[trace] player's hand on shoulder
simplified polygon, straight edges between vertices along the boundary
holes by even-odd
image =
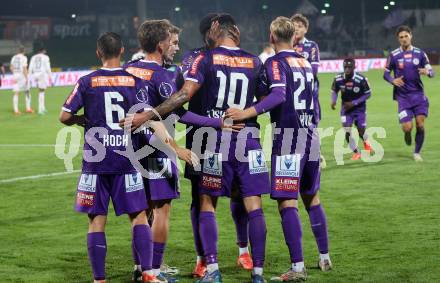
[[[394,85],[398,87],[403,87],[405,83],[404,84],[403,77],[403,76],[396,78],[392,81],[393,85]]]

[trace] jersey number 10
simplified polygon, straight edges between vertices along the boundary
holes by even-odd
[[[229,87],[229,91],[228,95],[227,102],[228,107],[232,107],[240,109],[244,109],[246,105],[247,93],[248,86],[249,80],[244,73],[231,72],[230,75]],[[220,81],[218,94],[217,99],[216,108],[223,108],[225,99],[226,91],[227,76],[222,71],[218,70],[217,73],[217,77]],[[240,96],[240,100],[238,104],[235,104],[235,99],[237,88],[237,83],[240,79],[241,83],[241,89],[239,92]]]

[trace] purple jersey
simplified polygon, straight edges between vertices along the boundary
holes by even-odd
[[[405,51],[401,48],[392,51],[388,58],[386,65],[384,77],[391,83],[393,78],[390,76],[390,72],[394,72],[394,79],[403,76],[403,80],[405,84],[403,87],[394,87],[393,95],[394,99],[401,98],[405,99],[412,95],[419,95],[423,96],[424,94],[423,84],[419,72],[418,68],[426,68],[431,69],[427,55],[420,48],[412,47]]]
[[[84,107],[84,114],[87,121],[85,127],[85,134],[84,151],[91,151],[95,156],[97,153],[95,144],[100,143],[105,147],[105,158],[98,162],[89,162],[84,159],[82,169],[83,173],[106,174],[114,174],[135,173],[136,170],[128,159],[115,151],[124,151],[128,143],[128,137],[124,134],[124,130],[120,128],[118,122],[124,118],[131,107],[137,103],[142,102],[142,98],[145,94],[145,86],[142,81],[132,76],[121,68],[108,69],[102,68],[87,75],[79,79],[71,94],[67,99],[63,106],[63,110],[74,114]],[[94,133],[92,137],[86,134],[90,129],[97,127],[103,129],[106,133]],[[135,148],[139,146],[141,135],[132,135],[132,141]]]
[[[262,64],[259,58],[239,48],[225,47],[221,46],[211,50],[207,50],[197,56],[187,73],[185,79],[195,82],[202,86],[202,91],[200,99],[201,114],[214,118],[219,118],[224,116],[226,110],[232,107],[240,109],[244,109],[252,106],[254,97],[264,95],[266,87],[263,83],[262,77],[263,73]],[[256,118],[246,121],[247,126],[259,127]]]
[[[302,39],[304,40],[302,40],[295,45],[295,51],[300,54],[306,59],[308,60],[312,67],[313,73],[316,79],[320,62],[320,57],[318,44],[305,38]]]
[[[366,77],[358,73],[354,73],[352,77],[347,78],[344,73],[336,75],[333,81],[332,87],[333,94],[336,95],[340,90],[341,94],[341,102],[353,102],[354,107],[349,110],[349,112],[361,111],[364,112],[366,111],[366,99],[371,95],[371,91]],[[343,106],[341,109],[341,114],[345,113]]]
[[[314,81],[311,64],[299,54],[293,50],[286,50],[278,53],[265,62],[265,67],[267,79],[267,84],[272,92],[279,91],[285,96],[282,103],[271,110],[271,120],[277,128],[282,130],[279,134],[275,134],[272,153],[276,155],[280,154],[283,141],[283,136],[287,129],[293,129],[293,132],[292,143],[289,149],[291,153],[296,151],[297,141],[300,131],[307,133],[307,140],[312,138],[313,130],[316,126],[316,118],[314,115],[314,105],[313,101]],[[307,142],[306,153],[310,151],[310,144]],[[287,141],[285,136],[284,142]],[[270,99],[269,95],[266,99]]]

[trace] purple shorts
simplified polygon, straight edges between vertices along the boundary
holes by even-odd
[[[429,102],[427,97],[423,95],[414,95],[407,98],[403,98],[397,97],[398,105],[398,112],[399,122],[402,123],[410,122],[415,117],[421,115],[427,117],[429,108]]]
[[[145,210],[148,208],[145,195],[144,187],[142,181],[142,177],[140,173],[124,174],[91,174],[83,173],[80,177],[78,183],[75,208],[76,211],[94,215],[107,215],[109,202],[111,197],[116,216],[123,214],[129,214]]]
[[[271,199],[298,199],[298,194],[300,193],[308,195],[313,195],[317,193],[320,187],[320,177],[321,173],[320,168],[319,161],[310,161],[308,154],[302,156],[299,154],[293,154],[289,155],[284,155],[280,156],[276,155],[272,155],[271,160]]]
[[[147,160],[146,168],[148,169],[149,174],[149,178],[144,178],[144,184],[145,186],[147,199],[154,201],[159,200],[176,199],[180,197],[179,184],[178,171],[176,165],[171,158],[149,157]]]
[[[367,127],[366,116],[367,116],[366,111],[352,111],[354,112],[345,113],[341,113],[341,120],[343,127],[350,127],[354,124],[359,128],[365,128]]]
[[[231,192],[233,188],[233,183],[238,186],[240,197],[256,196],[270,193],[270,187],[268,171],[265,157],[258,139],[248,138],[245,143],[245,140],[232,141],[230,144],[229,152],[225,154],[218,150],[212,151],[207,150],[203,161],[202,172],[200,179],[199,193],[214,196],[226,196],[231,197]],[[224,160],[225,155],[229,158]]]

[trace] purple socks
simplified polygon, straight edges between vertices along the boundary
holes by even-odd
[[[204,254],[205,260],[207,264],[217,263],[217,246],[218,236],[217,225],[215,215],[213,212],[201,211],[199,217],[199,233],[201,240],[202,245],[204,249]]]
[[[282,220],[282,226],[286,243],[288,247],[292,263],[303,262],[302,239],[302,231],[301,222],[298,213],[298,209],[293,207],[288,207],[281,210],[280,212]]]
[[[152,269],[153,247],[151,230],[149,226],[145,225],[137,225],[133,227],[133,239],[134,247],[139,259],[142,270],[143,271]]]
[[[424,128],[418,128],[416,129],[415,142],[415,153],[420,153],[424,140],[425,135]]]
[[[160,267],[163,261],[164,251],[165,251],[166,243],[153,242],[153,255],[152,268],[155,269],[160,269]]]
[[[264,265],[265,254],[266,236],[266,224],[264,215],[262,209],[258,209],[252,211],[248,213],[249,225],[249,240],[250,240],[252,256],[254,267],[263,267]]]
[[[87,234],[87,238],[88,254],[94,277],[95,280],[105,280],[105,261],[107,248],[106,241],[105,232],[93,232]]]
[[[199,232],[199,218],[200,210],[198,206],[194,205],[192,205],[190,210],[193,233],[195,249],[198,256],[203,256],[204,254],[203,248]]]
[[[231,200],[230,205],[231,215],[235,224],[236,228],[237,238],[237,245],[242,248],[246,247],[248,244],[248,215],[245,208],[243,203],[242,200],[236,201]]]
[[[321,254],[325,254],[328,253],[328,236],[326,216],[324,210],[320,204],[315,206],[311,206],[309,210],[308,210],[311,227],[317,243],[318,249]]]

